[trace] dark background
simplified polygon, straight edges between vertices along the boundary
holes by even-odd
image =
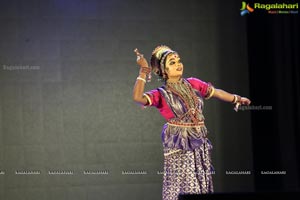
[[[160,133],[165,121],[154,108],[142,109],[132,101],[132,91],[138,71],[133,50],[137,47],[148,59],[156,45],[164,44],[179,52],[185,67],[185,77],[197,77],[229,92],[249,97],[255,106],[272,106],[272,110],[249,110],[234,112],[231,104],[212,99],[205,102],[205,116],[210,138],[214,146],[212,158],[215,167],[214,184],[216,193],[274,191],[299,191],[299,104],[299,44],[298,15],[271,15],[258,11],[245,16],[240,16],[241,0],[224,1],[210,0],[167,0],[163,1],[121,0],[102,1],[98,0],[26,0],[0,0],[0,173],[0,199],[87,199],[161,199],[162,176],[159,172],[163,169],[163,157]],[[48,170],[72,171],[74,175],[49,175]],[[146,91],[162,85],[153,77],[152,82],[147,83]],[[30,170],[40,171],[39,175],[19,175],[14,172]],[[285,171],[286,175],[264,175],[261,171]],[[100,175],[87,175],[82,172],[99,170],[109,173]],[[124,171],[144,171],[143,175],[127,175]],[[250,171],[250,175],[228,173]],[[16,66],[29,66],[29,69],[17,69]]]

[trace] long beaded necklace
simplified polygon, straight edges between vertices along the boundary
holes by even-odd
[[[198,123],[200,120],[195,116],[197,116],[196,111],[198,110],[199,102],[197,95],[196,95],[191,86],[185,79],[182,79],[175,83],[166,83],[166,86],[168,90],[169,90],[176,95],[182,100],[184,104],[187,109],[187,111],[191,118],[194,123]]]

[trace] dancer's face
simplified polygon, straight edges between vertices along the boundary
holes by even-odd
[[[173,54],[173,53],[169,55],[168,55],[166,59],[166,72],[168,76],[168,78],[182,76],[183,72],[183,65],[178,54]]]

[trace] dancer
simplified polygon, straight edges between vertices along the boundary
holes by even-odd
[[[211,83],[207,83],[196,78],[182,78],[184,66],[180,59],[179,54],[167,46],[160,45],[153,50],[150,62],[151,66],[149,66],[147,61],[142,54],[135,50],[137,57],[137,63],[140,68],[139,73],[133,91],[133,100],[138,103],[144,106],[152,106],[156,107],[167,122],[163,127],[162,132],[162,139],[164,155],[164,166],[163,187],[162,194],[163,200],[177,200],[179,194],[194,194],[213,193],[213,187],[212,174],[214,171],[211,159],[212,144],[207,137],[207,129],[204,122],[203,109],[203,99],[209,99],[213,97],[223,101],[235,104],[235,110],[237,111],[239,105],[250,105],[250,99],[235,94],[231,94],[223,90],[215,88]],[[161,87],[145,92],[144,87],[151,77],[151,70],[165,83]]]

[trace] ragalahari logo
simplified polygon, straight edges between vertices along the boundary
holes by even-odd
[[[250,4],[247,4],[247,3],[243,1],[242,4],[242,6],[240,10],[241,10],[241,16],[243,16],[247,14],[249,14],[249,13],[254,11],[255,10],[248,5]]]

